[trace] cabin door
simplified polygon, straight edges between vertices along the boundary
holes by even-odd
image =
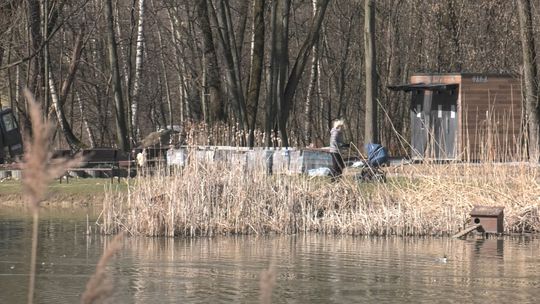
[[[433,91],[431,105],[430,118],[432,134],[431,146],[433,150],[432,152],[434,157],[441,160],[455,159],[456,155],[457,110],[457,89],[451,89],[453,90]]]
[[[430,120],[429,110],[431,105],[431,100],[432,92],[425,90],[412,90],[412,98],[410,111],[411,125],[411,133],[412,159],[423,159],[426,155],[426,148],[427,148]]]

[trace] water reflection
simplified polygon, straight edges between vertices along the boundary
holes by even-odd
[[[506,303],[511,301],[534,302],[540,296],[539,281],[540,259],[537,254],[540,244],[539,239],[530,237],[491,239],[471,238],[464,240],[441,238],[380,238],[314,235],[295,235],[297,236],[228,237],[185,239],[132,237],[124,239],[124,248],[110,266],[115,286],[113,303],[257,303],[259,294],[259,279],[262,271],[272,265],[278,280],[272,294],[274,303],[348,303],[369,302],[386,303],[481,302]],[[110,238],[97,235],[85,236],[86,221],[77,220],[43,219],[40,225],[40,241],[36,298],[39,303],[77,303],[89,277],[93,272],[97,261]],[[30,222],[22,219],[12,220],[0,217],[0,285],[4,291],[0,292],[0,303],[18,303],[25,302],[30,243]],[[448,257],[447,262],[440,262],[443,255]]]
[[[483,237],[478,237],[475,241],[474,247],[475,251],[475,256],[479,258],[484,258],[487,256],[495,256],[503,259],[504,255],[504,238],[500,237],[496,239],[490,239]]]

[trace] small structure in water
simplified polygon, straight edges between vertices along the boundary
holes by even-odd
[[[504,213],[503,211],[504,207],[495,207],[479,206],[475,206],[471,212],[471,219],[474,224],[480,224],[481,226],[477,231],[489,233],[502,234],[504,231],[503,220],[504,222]]]
[[[470,232],[476,230],[483,233],[498,234],[502,234],[504,231],[504,213],[503,211],[504,207],[477,206],[476,205],[470,213],[473,225],[466,228],[453,236],[455,238],[463,237]]]

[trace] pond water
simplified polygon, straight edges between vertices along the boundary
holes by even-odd
[[[261,272],[270,268],[276,279],[272,294],[272,303],[481,303],[537,303],[540,296],[540,239],[535,236],[527,236],[484,239],[470,236],[466,241],[446,238],[377,238],[308,234],[310,235],[221,237],[188,239],[127,237],[123,241],[123,247],[107,268],[114,285],[111,303],[259,303]],[[111,242],[111,237],[92,234],[86,236],[87,224],[85,216],[43,216],[40,221],[35,303],[77,303],[104,249]],[[0,210],[0,303],[26,303],[31,241],[31,221],[29,217],[12,216]]]

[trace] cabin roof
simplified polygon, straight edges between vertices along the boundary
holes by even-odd
[[[470,77],[479,76],[496,77],[509,78],[507,77],[514,78],[518,78],[519,76],[518,74],[504,73],[484,73],[466,72],[458,73],[460,72],[457,72],[453,73],[413,73],[409,76],[455,76]]]
[[[474,216],[491,216],[496,217],[502,214],[503,212],[504,207],[500,207],[482,206],[475,206],[469,215]]]
[[[408,92],[414,90],[419,90],[440,91],[447,91],[455,89],[459,86],[459,84],[455,84],[433,83],[427,84],[425,83],[409,83],[411,84],[407,84],[388,86],[389,89],[396,91],[403,91]]]

